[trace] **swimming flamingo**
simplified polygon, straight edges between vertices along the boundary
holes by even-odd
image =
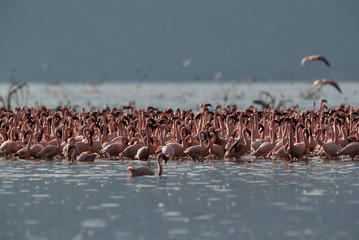
[[[316,55],[310,55],[312,56],[307,56],[302,58],[300,66],[301,66],[301,70],[307,61],[307,66],[309,66],[312,62],[316,61],[320,61],[324,62],[330,69],[331,66],[328,61],[324,56]]]
[[[149,175],[155,175],[155,172],[152,170],[146,167],[137,167],[135,168],[131,167],[126,168],[130,171],[132,177],[142,176]],[[163,171],[161,161],[162,158],[167,164],[167,158],[163,153],[159,153],[157,156],[157,162],[158,172],[157,170],[158,176],[161,176]]]

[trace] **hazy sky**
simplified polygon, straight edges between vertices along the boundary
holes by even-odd
[[[20,81],[82,81],[150,79],[155,80],[193,80],[197,76],[201,79],[211,79],[216,72],[223,72],[223,79],[232,80],[240,80],[247,77],[253,77],[259,80],[311,80],[315,78],[359,79],[359,1],[315,0],[222,0],[183,0],[179,1],[167,0],[63,0],[59,1],[43,0],[1,0],[0,5],[0,82],[8,81],[12,74]],[[326,56],[332,65],[331,71],[322,63],[313,64],[308,68],[300,70],[299,64],[302,57],[310,54],[320,54]],[[182,66],[186,59],[188,67]]]

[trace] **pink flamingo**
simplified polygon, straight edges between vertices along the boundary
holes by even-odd
[[[243,131],[243,133],[247,133],[248,135],[248,137],[244,135],[244,136],[235,141],[235,142],[226,150],[224,158],[229,158],[233,157],[237,160],[247,152],[250,151],[251,146],[250,135],[251,137],[251,132],[248,128],[244,128]]]
[[[268,154],[273,150],[276,145],[275,132],[275,121],[273,120],[272,119],[271,128],[270,142],[266,142],[262,143],[259,147],[253,154],[253,156],[257,156],[257,157],[261,156],[263,157],[267,157]]]
[[[359,155],[359,142],[354,142],[347,144],[347,145],[336,153],[339,155],[349,155],[352,161],[353,161],[356,156]]]
[[[301,61],[301,65],[300,63],[301,68],[301,70],[307,61],[307,66],[309,66],[312,62],[316,61],[320,61],[324,62],[330,69],[331,66],[328,61],[324,56],[316,55],[312,55],[304,57],[303,57]]]
[[[146,144],[146,146],[142,147],[140,149],[139,148],[135,157],[135,159],[142,160],[148,160],[148,159],[150,155],[150,145],[151,141],[150,124],[146,124],[146,130],[147,134],[145,138]]]
[[[68,149],[68,151],[71,156],[71,161],[75,162],[74,161],[76,160],[80,162],[93,162],[95,160],[96,156],[96,154],[94,154],[89,151],[82,152],[76,159],[76,144],[71,144]]]
[[[211,141],[211,145],[209,149],[209,153],[214,155],[215,156],[219,159],[223,159],[224,157],[224,151],[225,153],[223,146],[218,144],[214,144],[214,143],[216,139],[216,134],[212,132],[211,131],[210,136],[212,140]]]
[[[123,136],[120,140],[120,143],[112,143],[106,146],[101,152],[105,154],[106,156],[107,154],[110,160],[113,156],[116,160],[116,156],[118,156],[127,146],[128,140],[129,142],[128,138],[124,137]]]
[[[130,141],[134,143],[124,149],[120,154],[120,157],[127,157],[132,159],[136,157],[137,152],[143,145],[144,144],[140,143],[140,140],[136,138],[134,138]]]
[[[5,158],[9,158],[12,154],[16,153],[21,147],[14,141],[16,141],[14,136],[15,134],[15,128],[13,127],[9,130],[10,134],[10,139],[3,142],[0,147],[0,153],[5,155]],[[2,132],[0,132],[3,137],[3,139],[6,139],[6,134],[4,129],[2,127],[0,130]]]
[[[342,93],[342,91],[338,83],[335,81],[331,79],[316,79],[313,83],[311,87],[314,88],[315,86],[320,85],[320,86],[318,90],[318,91],[324,86],[328,84],[332,86],[337,89],[339,93]]]
[[[59,154],[61,154],[62,151],[60,141],[61,135],[61,131],[59,128],[57,131],[56,129],[56,134],[57,146],[52,145],[48,145],[43,148],[40,152],[38,152],[36,156],[39,158],[44,158],[49,160],[53,158],[55,156]]]
[[[293,130],[290,122],[289,131],[289,141],[287,145],[286,146],[286,152],[289,156],[291,160],[296,159],[298,160],[303,157],[304,153],[305,153],[305,149],[299,144],[294,144],[293,134]],[[306,149],[306,146],[305,147]]]
[[[188,148],[184,151],[185,154],[189,156],[194,160],[198,159],[202,159],[206,156],[206,152],[208,151],[211,144],[211,139],[209,139],[209,142],[207,146],[205,148],[202,137],[203,137],[207,134],[206,133],[205,131],[201,131],[199,136],[200,142],[200,144],[199,145],[195,145]]]
[[[321,147],[325,153],[327,157],[331,158],[334,157],[338,156],[338,152],[342,149],[342,147],[334,141],[335,142],[330,142],[324,143],[322,139],[321,140],[320,135],[323,135],[323,130],[321,129],[317,129],[315,133],[317,137],[317,141],[318,143]],[[336,135],[336,130],[335,131],[334,135],[335,133]],[[334,128],[336,129],[336,127]]]

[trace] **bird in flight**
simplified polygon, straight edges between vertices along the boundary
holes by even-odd
[[[300,66],[301,66],[301,70],[305,64],[306,62],[307,64],[308,67],[312,62],[316,61],[320,61],[324,62],[330,69],[331,66],[329,62],[324,56],[316,55],[310,55],[312,56],[307,56],[302,58]]]
[[[321,89],[324,85],[329,84],[336,88],[341,94],[342,92],[342,91],[337,82],[331,79],[315,79],[311,87],[314,88],[316,86],[320,85],[319,89]]]

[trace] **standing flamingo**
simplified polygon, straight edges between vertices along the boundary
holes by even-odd
[[[55,156],[59,154],[61,154],[62,150],[61,148],[60,139],[62,134],[60,129],[59,129],[57,130],[56,131],[56,136],[57,144],[56,146],[52,145],[48,145],[43,148],[40,152],[38,152],[36,156],[39,158],[44,158],[48,160],[50,160]]]
[[[150,146],[151,138],[150,129],[151,125],[150,124],[146,124],[146,130],[147,134],[145,138],[146,140],[146,146],[139,148],[135,157],[135,159],[142,160],[148,160],[148,159],[150,155]]]
[[[336,153],[339,155],[349,155],[352,161],[353,161],[356,156],[359,155],[359,143],[357,142],[353,142],[348,144],[347,145]]]
[[[272,119],[271,128],[270,142],[265,142],[261,144],[253,154],[253,156],[257,156],[257,157],[261,156],[263,157],[267,157],[268,154],[273,150],[276,145],[275,132],[275,121],[273,120]]]

